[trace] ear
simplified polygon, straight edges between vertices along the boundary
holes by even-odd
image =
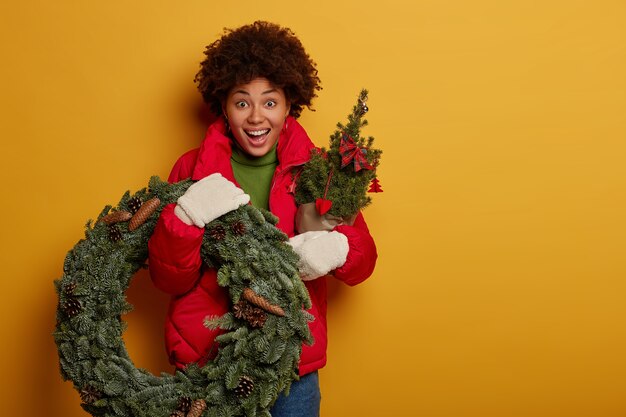
[[[291,107],[291,104],[288,100],[287,104],[287,108],[286,112],[285,119],[289,116]]]

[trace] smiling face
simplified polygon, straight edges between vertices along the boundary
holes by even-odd
[[[256,78],[248,83],[236,86],[231,89],[223,105],[223,111],[228,120],[233,137],[239,145],[247,154],[257,157],[263,156],[271,150],[278,140],[282,128],[290,110],[290,106],[282,89],[274,86],[266,78]]]

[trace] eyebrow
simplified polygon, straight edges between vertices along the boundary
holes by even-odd
[[[264,95],[276,92],[279,91],[276,89],[272,89],[262,92],[262,95]],[[233,94],[240,93],[246,95],[250,95],[247,91],[243,90],[238,90],[233,93]]]

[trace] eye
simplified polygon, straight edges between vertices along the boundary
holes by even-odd
[[[238,101],[235,103],[235,107],[239,108],[243,108],[247,107],[247,103],[244,101]]]
[[[272,100],[271,100],[266,103],[266,105],[267,107],[272,108],[276,106],[277,105],[276,101]]]

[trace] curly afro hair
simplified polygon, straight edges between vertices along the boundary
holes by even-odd
[[[222,114],[222,103],[226,100],[228,93],[234,86],[247,83],[256,78],[266,78],[276,87],[282,88],[290,105],[290,115],[298,118],[304,106],[311,108],[311,102],[316,95],[316,91],[321,90],[320,81],[317,75],[316,63],[309,57],[300,41],[291,30],[269,22],[258,21],[235,29],[225,29],[222,37],[206,47],[204,53],[206,57],[201,63],[201,68],[194,80],[205,101],[216,115]]]

